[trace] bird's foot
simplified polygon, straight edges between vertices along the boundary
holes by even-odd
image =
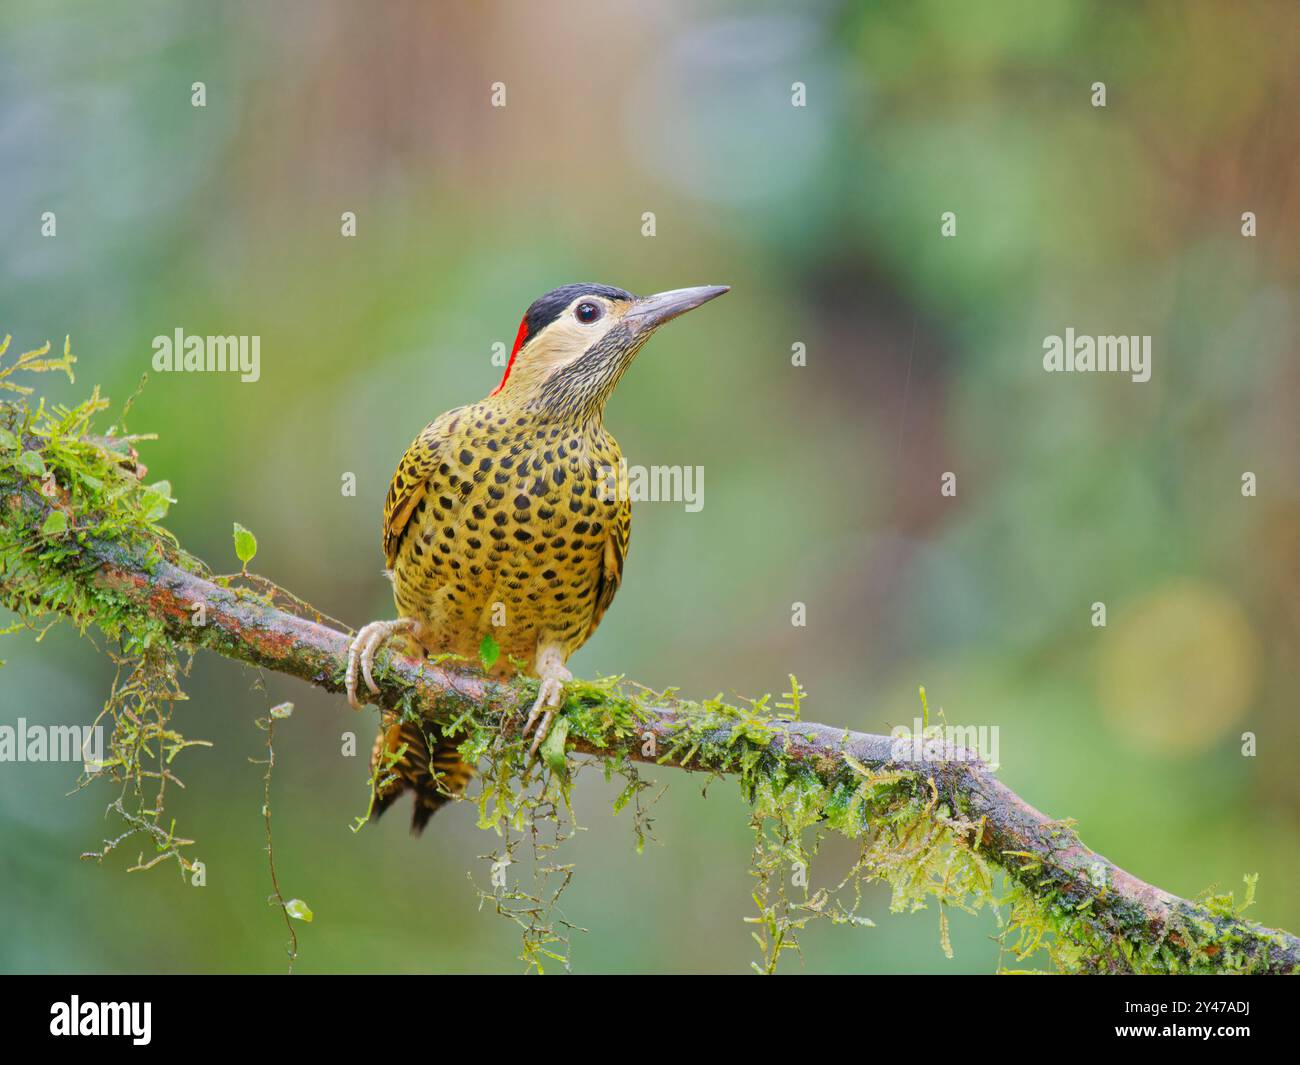
[[[349,649],[346,676],[346,691],[350,705],[359,711],[363,705],[357,696],[357,668],[359,663],[362,676],[371,693],[377,694],[379,689],[373,678],[372,672],[374,656],[381,646],[395,633],[411,631],[415,623],[413,619],[403,618],[394,620],[372,622],[364,626],[356,635]]]
[[[542,666],[539,672],[541,682],[538,695],[522,731],[525,737],[536,723],[537,730],[529,750],[529,760],[533,758],[544,741],[551,724],[563,701],[564,685],[573,679],[572,673],[560,662],[550,662]]]

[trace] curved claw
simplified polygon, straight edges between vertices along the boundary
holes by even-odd
[[[379,689],[373,677],[372,671],[374,655],[380,645],[386,638],[386,634],[381,633],[371,637],[365,646],[360,656],[361,672],[368,688],[372,694],[378,694]]]
[[[538,695],[522,731],[525,737],[537,723],[537,730],[529,750],[528,758],[533,758],[544,741],[556,714],[563,701],[564,684],[572,678],[572,674],[562,666],[552,668],[542,679]]]
[[[410,630],[415,623],[412,619],[403,618],[389,621],[378,621],[367,624],[358,632],[349,648],[345,684],[349,704],[356,710],[360,710],[364,704],[357,698],[357,672],[359,663],[363,680],[372,694],[378,694],[379,688],[373,677],[373,662],[375,654],[393,634]]]

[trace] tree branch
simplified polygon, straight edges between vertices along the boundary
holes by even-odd
[[[637,729],[571,736],[570,749],[716,773],[736,772],[741,749],[787,767],[812,773],[829,788],[868,771],[912,773],[922,790],[977,827],[971,846],[1057,915],[1074,920],[1084,913],[1093,928],[1123,947],[1098,967],[1103,971],[1127,971],[1123,958],[1140,952],[1148,959],[1167,955],[1256,972],[1283,973],[1300,969],[1300,938],[1241,919],[1235,912],[1183,899],[1146,883],[1086,847],[1067,824],[1046,817],[1000,782],[980,761],[961,749],[948,748],[946,757],[916,762],[899,756],[893,739],[806,722],[775,721],[760,740],[735,732],[741,711],[711,703],[712,718],[701,719],[697,705],[648,692],[584,691],[587,709],[636,710]],[[72,544],[73,528],[60,541],[56,573],[122,609],[157,623],[176,642],[302,679],[329,692],[340,692],[350,636],[320,619],[310,620],[273,605],[275,597],[217,584],[197,563],[154,538],[127,537],[131,545],[87,535]],[[502,725],[527,705],[536,690],[531,681],[495,682],[472,670],[390,656],[376,675],[381,691],[372,701],[392,711],[413,712],[442,725],[472,712],[480,721]],[[52,509],[67,504],[67,496],[52,501],[20,478],[0,479],[0,528],[16,544],[42,526]],[[24,594],[9,583],[12,572],[0,565],[0,592],[11,605]]]

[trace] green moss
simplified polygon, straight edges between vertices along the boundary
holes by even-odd
[[[1254,879],[1248,877],[1246,900],[1238,906],[1230,895],[1208,899],[1204,906],[1180,904],[1163,929],[1152,927],[1150,913],[1101,884],[1080,891],[1081,870],[1048,864],[1037,854],[998,853],[984,841],[986,825],[942,801],[933,780],[912,770],[870,770],[846,754],[817,765],[783,758],[781,737],[796,733],[801,690],[792,676],[791,691],[774,703],[767,697],[733,707],[719,698],[695,702],[649,691],[623,691],[615,679],[575,684],[564,710],[577,734],[595,746],[628,749],[646,718],[644,707],[668,707],[676,724],[661,758],[717,773],[736,773],[743,798],[751,805],[753,898],[757,912],[747,919],[760,954],[755,970],[773,973],[784,954],[799,951],[799,935],[813,919],[862,928],[871,924],[860,913],[865,887],[876,882],[890,887],[892,913],[936,912],[939,944],[950,958],[949,915],[954,910],[975,914],[989,908],[998,921],[1002,972],[1016,972],[1026,962],[1069,973],[1181,973],[1262,971],[1286,944],[1240,915],[1253,899]],[[857,861],[823,883],[812,871],[821,841],[833,831],[859,843]],[[1047,833],[1062,852],[1079,842],[1069,822],[1050,825]],[[605,765],[627,765],[612,756]]]
[[[459,741],[461,756],[482,768],[475,799],[479,826],[495,836],[496,846],[486,855],[479,900],[521,928],[521,959],[531,971],[569,964],[571,925],[559,905],[575,869],[558,859],[564,842],[578,829],[570,800],[580,772],[592,766],[623,781],[613,813],[630,812],[638,852],[650,838],[651,797],[632,752],[717,774],[734,773],[752,815],[753,935],[760,954],[755,969],[772,973],[813,919],[866,928],[860,909],[867,885],[887,884],[894,913],[935,912],[939,943],[950,956],[949,913],[993,910],[999,922],[1004,972],[1029,961],[1067,972],[1255,972],[1274,967],[1287,942],[1241,917],[1255,895],[1251,877],[1240,905],[1229,895],[1176,905],[1163,928],[1152,928],[1150,914],[1076,868],[1048,861],[1039,853],[997,852],[986,840],[986,825],[970,816],[958,791],[945,802],[933,778],[914,771],[870,769],[843,753],[812,762],[787,758],[788,739],[799,734],[804,692],[794,677],[786,695],[730,705],[720,697],[696,702],[612,679],[572,682],[544,763],[531,762],[517,724],[536,693],[536,682],[518,682],[514,726],[503,728],[502,713],[448,693],[437,706],[443,733]],[[188,847],[164,811],[179,755],[200,742],[185,739],[172,722],[190,659],[158,620],[93,576],[99,564],[84,551],[92,540],[209,575],[160,525],[173,499],[167,482],[144,485],[133,447],[143,439],[115,426],[95,436],[93,422],[109,406],[96,389],[78,407],[31,405],[16,373],[74,372],[70,345],[51,359],[48,344],[5,363],[9,339],[0,342],[0,501],[22,501],[0,513],[0,596],[25,626],[39,633],[64,616],[83,632],[94,623],[114,642],[118,675],[98,721],[112,725],[107,759],[93,780],[114,782],[120,791],[112,804],[125,828],[91,856],[101,859],[130,839],[153,849],[134,869],[170,860],[189,870]],[[854,863],[828,877],[815,865],[821,840],[834,831],[859,845]],[[239,596],[270,604],[292,596],[252,575],[214,579]],[[1070,824],[1050,825],[1051,851],[1073,853],[1077,838]],[[421,722],[421,705],[412,689],[395,708],[401,716]],[[596,756],[568,762],[565,745]],[[531,883],[517,874],[531,867]]]
[[[84,772],[78,786],[107,780],[119,788],[112,806],[125,824],[125,831],[88,856],[101,858],[131,839],[142,839],[154,850],[151,859],[142,854],[132,868],[148,868],[163,860],[175,860],[183,872],[191,867],[184,849],[193,843],[179,836],[165,811],[167,791],[175,784],[177,755],[202,742],[187,740],[172,724],[174,704],[185,697],[180,685],[189,663],[165,634],[162,622],[145,614],[124,597],[89,579],[96,565],[85,557],[84,546],[92,541],[143,550],[149,557],[160,558],[164,549],[190,568],[199,564],[179,551],[170,535],[159,524],[172,500],[168,483],[142,484],[133,448],[142,438],[112,429],[104,436],[92,435],[94,419],[109,406],[97,388],[77,407],[27,403],[31,390],[17,374],[33,372],[63,372],[72,381],[75,360],[67,340],[61,357],[49,358],[49,344],[6,361],[10,338],[0,341],[0,494],[12,501],[21,498],[36,506],[9,506],[0,523],[0,600],[17,614],[21,625],[40,633],[65,616],[84,634],[93,623],[117,646],[110,654],[118,668],[112,691],[95,723],[110,729],[105,758],[97,772]]]

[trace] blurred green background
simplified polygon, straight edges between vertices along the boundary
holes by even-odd
[[[952,722],[1000,726],[1001,779],[1046,813],[1076,818],[1086,842],[1135,874],[1185,896],[1261,873],[1256,919],[1300,931],[1300,785],[1296,707],[1300,498],[1297,456],[1300,21],[1294,4],[895,3],[203,3],[7,3],[0,10],[0,325],[20,351],[71,334],[79,381],[42,381],[54,399],[80,399],[96,381],[118,405],[135,390],[157,334],[260,334],[262,379],[151,374],[129,427],[160,434],[141,457],[178,495],[168,526],[215,569],[233,571],[232,520],[258,533],[257,570],[353,625],[392,614],[378,537],[382,497],[399,455],[427,420],[496,386],[491,345],[510,342],[526,304],[558,283],[590,279],[645,292],[711,282],[734,286],[728,298],[663,330],[622,383],[606,419],[633,463],[704,465],[705,508],[638,503],[624,586],[598,634],[570,663],[579,675],[617,673],[698,696],[784,691],[793,671],[809,691],[805,717],[872,732],[913,720],[919,683]],[[401,812],[354,836],[367,791],[364,759],[339,756],[347,730],[367,753],[375,719],[299,683],[207,656],[196,660],[178,725],[216,747],[183,756],[171,807],[209,869],[206,888],[187,887],[170,867],[127,875],[134,848],[101,866],[77,859],[119,828],[103,815],[107,788],[67,796],[76,767],[0,764],[0,968],[10,971],[283,971],[284,926],[267,899],[257,718],[281,698],[298,704],[277,734],[277,857],[284,892],[309,901],[299,972],[517,971],[517,930],[479,908],[467,874],[495,844],[456,806],[413,841]],[[733,786],[662,769],[655,844],[635,855],[628,816],[609,813],[616,787],[583,775],[565,914],[590,931],[572,944],[578,971],[744,971],[751,957],[747,811]],[[883,889],[866,901],[876,929],[812,928],[789,972],[991,972],[998,961],[992,918],[953,917],[954,961],[940,953],[937,912],[891,917]],[[38,644],[24,631],[0,642],[0,721],[89,722],[107,694],[112,668],[90,643],[59,627]],[[1044,374],[1041,341],[1069,326],[1084,334],[1152,334],[1153,378]],[[833,840],[812,869],[813,886],[839,879],[852,851]],[[944,471],[958,473],[957,498],[939,496]],[[957,237],[939,236],[943,211],[957,213]],[[57,238],[40,236],[43,211],[57,213]],[[1094,600],[1108,604],[1107,628],[1089,623]],[[357,237],[339,235],[343,211],[357,213]],[[1241,497],[1245,470],[1258,475],[1259,497]],[[1258,236],[1241,236],[1242,211],[1258,215]],[[806,83],[807,107],[791,107],[791,83]],[[207,108],[191,107],[193,82],[206,82]],[[807,603],[807,628],[791,626],[794,601]],[[507,107],[489,106],[495,81],[506,83]]]

